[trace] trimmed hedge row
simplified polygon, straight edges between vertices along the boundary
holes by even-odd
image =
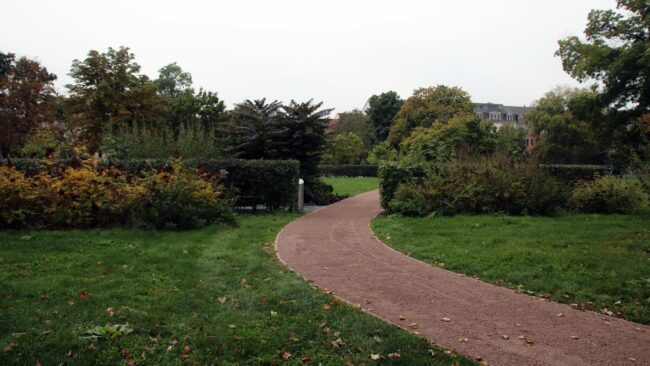
[[[264,205],[271,210],[293,206],[297,199],[297,184],[300,168],[298,161],[290,160],[259,160],[225,159],[221,160],[209,159],[190,159],[182,161],[185,167],[196,168],[199,172],[210,175],[218,175],[227,189],[232,195],[237,197],[236,206],[241,207],[255,207],[259,205]],[[171,167],[171,161],[164,159],[132,159],[130,160],[112,160],[102,161],[99,165],[100,169],[115,167],[128,174],[141,176],[150,171],[169,171]],[[54,171],[63,166],[72,166],[76,165],[76,160],[58,160],[47,163],[40,160],[30,159],[14,159],[14,167],[28,175],[33,175],[46,170]]]
[[[444,170],[445,165],[425,164],[417,164],[409,166],[403,166],[397,163],[392,162],[383,164],[379,167],[378,174],[380,181],[381,204],[383,208],[389,210],[389,203],[393,200],[400,185],[407,183],[421,184],[425,181],[429,170]],[[598,176],[611,175],[613,172],[610,166],[590,165],[539,165],[540,170],[545,172],[559,181],[572,186],[578,181],[591,180]],[[467,168],[475,165],[470,163],[455,164]]]
[[[323,176],[346,177],[378,177],[378,165],[320,165],[319,168]]]

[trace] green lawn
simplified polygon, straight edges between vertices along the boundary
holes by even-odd
[[[573,214],[551,218],[537,217],[471,216],[412,218],[389,216],[379,217],[372,222],[373,231],[388,244],[401,251],[433,265],[480,278],[485,281],[520,290],[525,293],[546,297],[568,304],[578,304],[582,308],[614,314],[644,324],[650,324],[650,216],[598,215]]]
[[[334,187],[334,193],[339,195],[352,196],[361,193],[377,189],[379,188],[379,180],[375,177],[324,177],[323,180]]]
[[[162,232],[118,229],[78,231],[0,231],[0,347],[0,364],[48,365],[65,364],[137,364],[299,365],[390,364],[416,365],[472,363],[459,356],[445,353],[422,339],[338,302],[331,296],[318,291],[280,264],[275,257],[272,244],[279,229],[297,216],[292,214],[237,215],[238,227],[216,226],[189,232]],[[400,353],[400,358],[389,358],[389,353]],[[377,361],[370,360],[372,354],[382,357]]]

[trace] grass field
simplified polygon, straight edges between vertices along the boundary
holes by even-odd
[[[380,188],[379,187],[379,180],[375,177],[324,177],[323,180],[334,187],[334,193],[340,195],[350,196]]]
[[[545,297],[568,304],[578,304],[581,308],[613,314],[639,323],[650,324],[650,216],[598,215],[573,214],[551,218],[538,217],[470,216],[421,218],[409,218],[386,216],[375,219],[372,224],[373,231],[388,244],[400,251],[433,265],[472,276],[533,295]]]
[[[222,365],[291,365],[400,364],[404,365],[471,364],[468,360],[434,347],[423,339],[387,324],[339,302],[312,287],[277,262],[272,244],[279,229],[297,216],[292,214],[237,215],[238,227],[216,226],[189,232],[161,232],[117,229],[77,231],[0,231],[0,354],[0,365],[110,364],[141,365],[217,364]]]

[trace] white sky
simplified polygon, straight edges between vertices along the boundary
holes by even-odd
[[[362,107],[369,96],[393,89],[406,99],[416,87],[442,84],[459,86],[468,91],[476,102],[493,102],[511,105],[528,105],[556,85],[578,85],[562,71],[560,58],[554,57],[558,39],[571,35],[582,35],[590,8],[615,8],[615,0],[454,0],[357,1],[353,0],[281,0],[181,1],[3,0],[0,27],[0,51],[38,59],[52,72],[58,75],[57,88],[62,93],[71,80],[67,75],[73,58],[82,59],[91,48],[104,51],[109,47],[129,46],[146,75],[155,78],[159,68],[174,61],[192,74],[195,86],[218,92],[229,106],[244,100],[265,97],[282,101],[314,99],[339,112]]]

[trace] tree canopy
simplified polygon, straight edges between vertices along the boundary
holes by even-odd
[[[618,108],[632,107],[639,114],[647,113],[650,105],[650,2],[643,0],[617,0],[617,7],[625,13],[612,10],[592,10],[588,17],[588,24],[585,30],[586,39],[582,40],[575,35],[559,41],[559,48],[556,54],[562,59],[564,70],[579,81],[585,81],[591,78],[601,81],[604,87],[603,98],[606,103]]]
[[[344,133],[353,133],[361,138],[366,148],[370,148],[375,142],[375,133],[368,116],[358,109],[352,110],[353,111],[339,113],[338,117],[338,121],[332,129],[332,133],[336,135]]]
[[[0,52],[0,148],[2,156],[9,159],[11,154],[25,143],[29,135],[34,129],[54,121],[54,103],[55,93],[53,85],[56,76],[50,73],[39,62],[23,57],[17,60],[14,54]]]
[[[165,112],[166,103],[157,93],[159,87],[148,79],[147,75],[140,74],[140,67],[134,60],[134,55],[124,46],[116,50],[109,47],[108,52],[102,53],[92,49],[84,60],[74,60],[71,68],[70,75],[74,80],[73,84],[67,85],[70,95],[69,101],[71,117],[78,120],[83,129],[83,136],[91,152],[98,149],[103,134],[106,130],[114,132],[124,127],[139,126],[156,126]]]
[[[376,95],[371,96],[368,102],[369,106],[367,112],[370,121],[374,128],[377,141],[381,142],[387,140],[391,126],[396,115],[401,108],[404,102],[398,94],[394,90]]]
[[[421,88],[415,90],[412,96],[407,99],[395,117],[394,121],[387,140],[395,147],[417,127],[430,127],[435,121],[445,125],[454,117],[461,115],[473,113],[473,106],[469,93],[458,87],[451,87],[440,85],[435,87]]]
[[[541,141],[536,147],[536,152],[543,162],[559,164],[599,164],[606,163],[609,152],[609,144],[604,144],[599,133],[606,117],[601,111],[598,94],[588,89],[558,88],[547,93],[540,99],[534,103],[534,107],[528,114],[528,118],[533,124],[534,129],[541,135]]]

